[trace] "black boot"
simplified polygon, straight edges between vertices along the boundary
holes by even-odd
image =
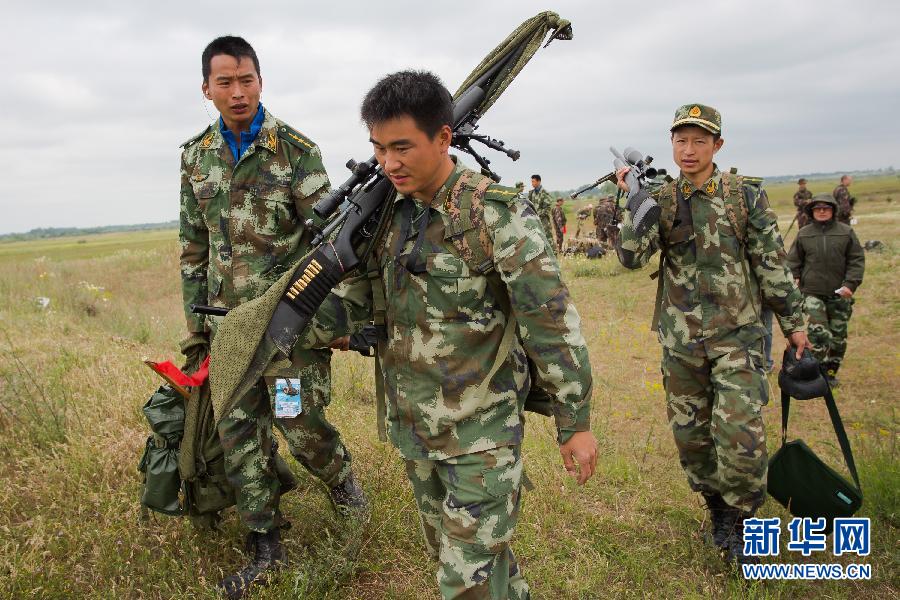
[[[352,470],[342,482],[330,489],[329,494],[336,510],[343,515],[358,514],[362,514],[366,512],[368,508],[368,501],[362,489],[357,482]]]
[[[759,558],[755,556],[747,556],[744,552],[744,520],[753,517],[753,513],[745,513],[736,509],[731,509],[726,525],[728,528],[728,533],[724,541],[723,549],[725,553],[726,561],[739,565],[744,564],[755,564],[759,563]]]
[[[724,549],[725,541],[731,529],[737,510],[731,507],[725,502],[720,494],[712,494],[702,493],[703,497],[710,515],[711,531],[710,540],[716,548]]]
[[[267,585],[272,574],[284,566],[286,562],[284,550],[280,540],[280,529],[276,527],[267,533],[250,532],[248,537],[245,546],[253,549],[253,558],[249,564],[236,574],[227,577],[219,583],[218,588],[229,600],[236,600],[242,598],[253,585]]]

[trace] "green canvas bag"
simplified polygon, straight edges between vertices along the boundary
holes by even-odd
[[[856,486],[826,464],[801,440],[787,441],[787,430],[791,397],[785,390],[781,391],[782,415],[782,445],[769,461],[768,480],[768,493],[796,517],[826,518],[826,533],[831,533],[834,517],[850,517],[862,506],[863,497],[858,475],[849,442],[830,388],[827,384],[824,398],[844,459]]]
[[[143,475],[140,502],[145,507],[164,514],[175,516],[184,514],[179,497],[181,482],[178,466],[179,449],[183,435],[185,414],[183,399],[171,386],[165,385],[158,388],[142,409],[153,433],[148,437],[138,468]]]

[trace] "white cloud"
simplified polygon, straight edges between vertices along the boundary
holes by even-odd
[[[547,7],[543,1],[525,0],[434,2],[413,1],[304,3],[285,1],[250,4],[229,1],[132,3],[110,2],[40,2],[7,7],[0,28],[0,55],[4,56],[0,154],[0,233],[42,226],[89,225],[167,220],[177,218],[179,144],[211,121],[200,95],[200,52],[209,40],[226,32],[245,36],[260,55],[266,107],[320,143],[333,183],[344,180],[346,159],[367,157],[371,152],[357,114],[362,95],[381,75],[403,68],[427,68],[439,74],[451,90],[516,24]],[[649,1],[644,3],[560,2],[555,10],[574,23],[575,39],[542,49],[482,122],[482,129],[523,152],[516,164],[498,155],[493,164],[509,183],[540,171],[550,188],[569,188],[591,180],[612,167],[607,147],[631,145],[656,156],[661,167],[668,162],[667,126],[678,104],[697,101],[713,104],[723,112],[726,143],[720,162],[760,175],[900,165],[900,121],[894,114],[900,103],[900,39],[896,34],[900,6],[890,1],[700,2]]]

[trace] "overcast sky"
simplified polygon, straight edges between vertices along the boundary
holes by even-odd
[[[481,129],[523,152],[516,164],[497,154],[493,164],[509,185],[539,171],[549,189],[573,188],[612,169],[608,146],[633,146],[658,157],[658,166],[670,166],[668,127],[678,104],[705,101],[722,111],[725,145],[717,160],[721,166],[737,165],[747,174],[766,175],[900,166],[900,3],[894,1],[660,2],[559,1],[555,3],[520,0],[269,2],[89,2],[3,2],[0,43],[3,69],[0,157],[0,233],[43,227],[84,226],[164,221],[177,218],[179,144],[202,130],[218,113],[201,95],[200,53],[209,40],[224,33],[244,36],[258,51],[264,84],[262,100],[267,108],[320,144],[332,183],[343,182],[347,158],[366,159],[372,152],[357,113],[362,95],[381,75],[404,68],[424,68],[436,72],[451,90],[520,22],[547,8],[572,21],[576,37],[541,50],[485,117]]]

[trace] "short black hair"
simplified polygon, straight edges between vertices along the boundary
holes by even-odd
[[[535,179],[539,181],[542,181],[542,179],[540,175],[538,174],[534,174],[530,177],[533,179]]]
[[[214,56],[223,54],[233,57],[239,61],[243,58],[250,58],[254,65],[257,75],[261,75],[259,61],[255,51],[251,45],[243,38],[236,36],[222,36],[215,39],[207,45],[202,54],[202,71],[203,81],[207,83],[211,70],[211,61]]]
[[[390,74],[379,80],[365,96],[361,105],[361,119],[370,130],[376,124],[407,115],[413,118],[418,128],[432,139],[444,125],[452,127],[453,114],[452,97],[450,93],[437,76],[427,71],[406,70]]]

